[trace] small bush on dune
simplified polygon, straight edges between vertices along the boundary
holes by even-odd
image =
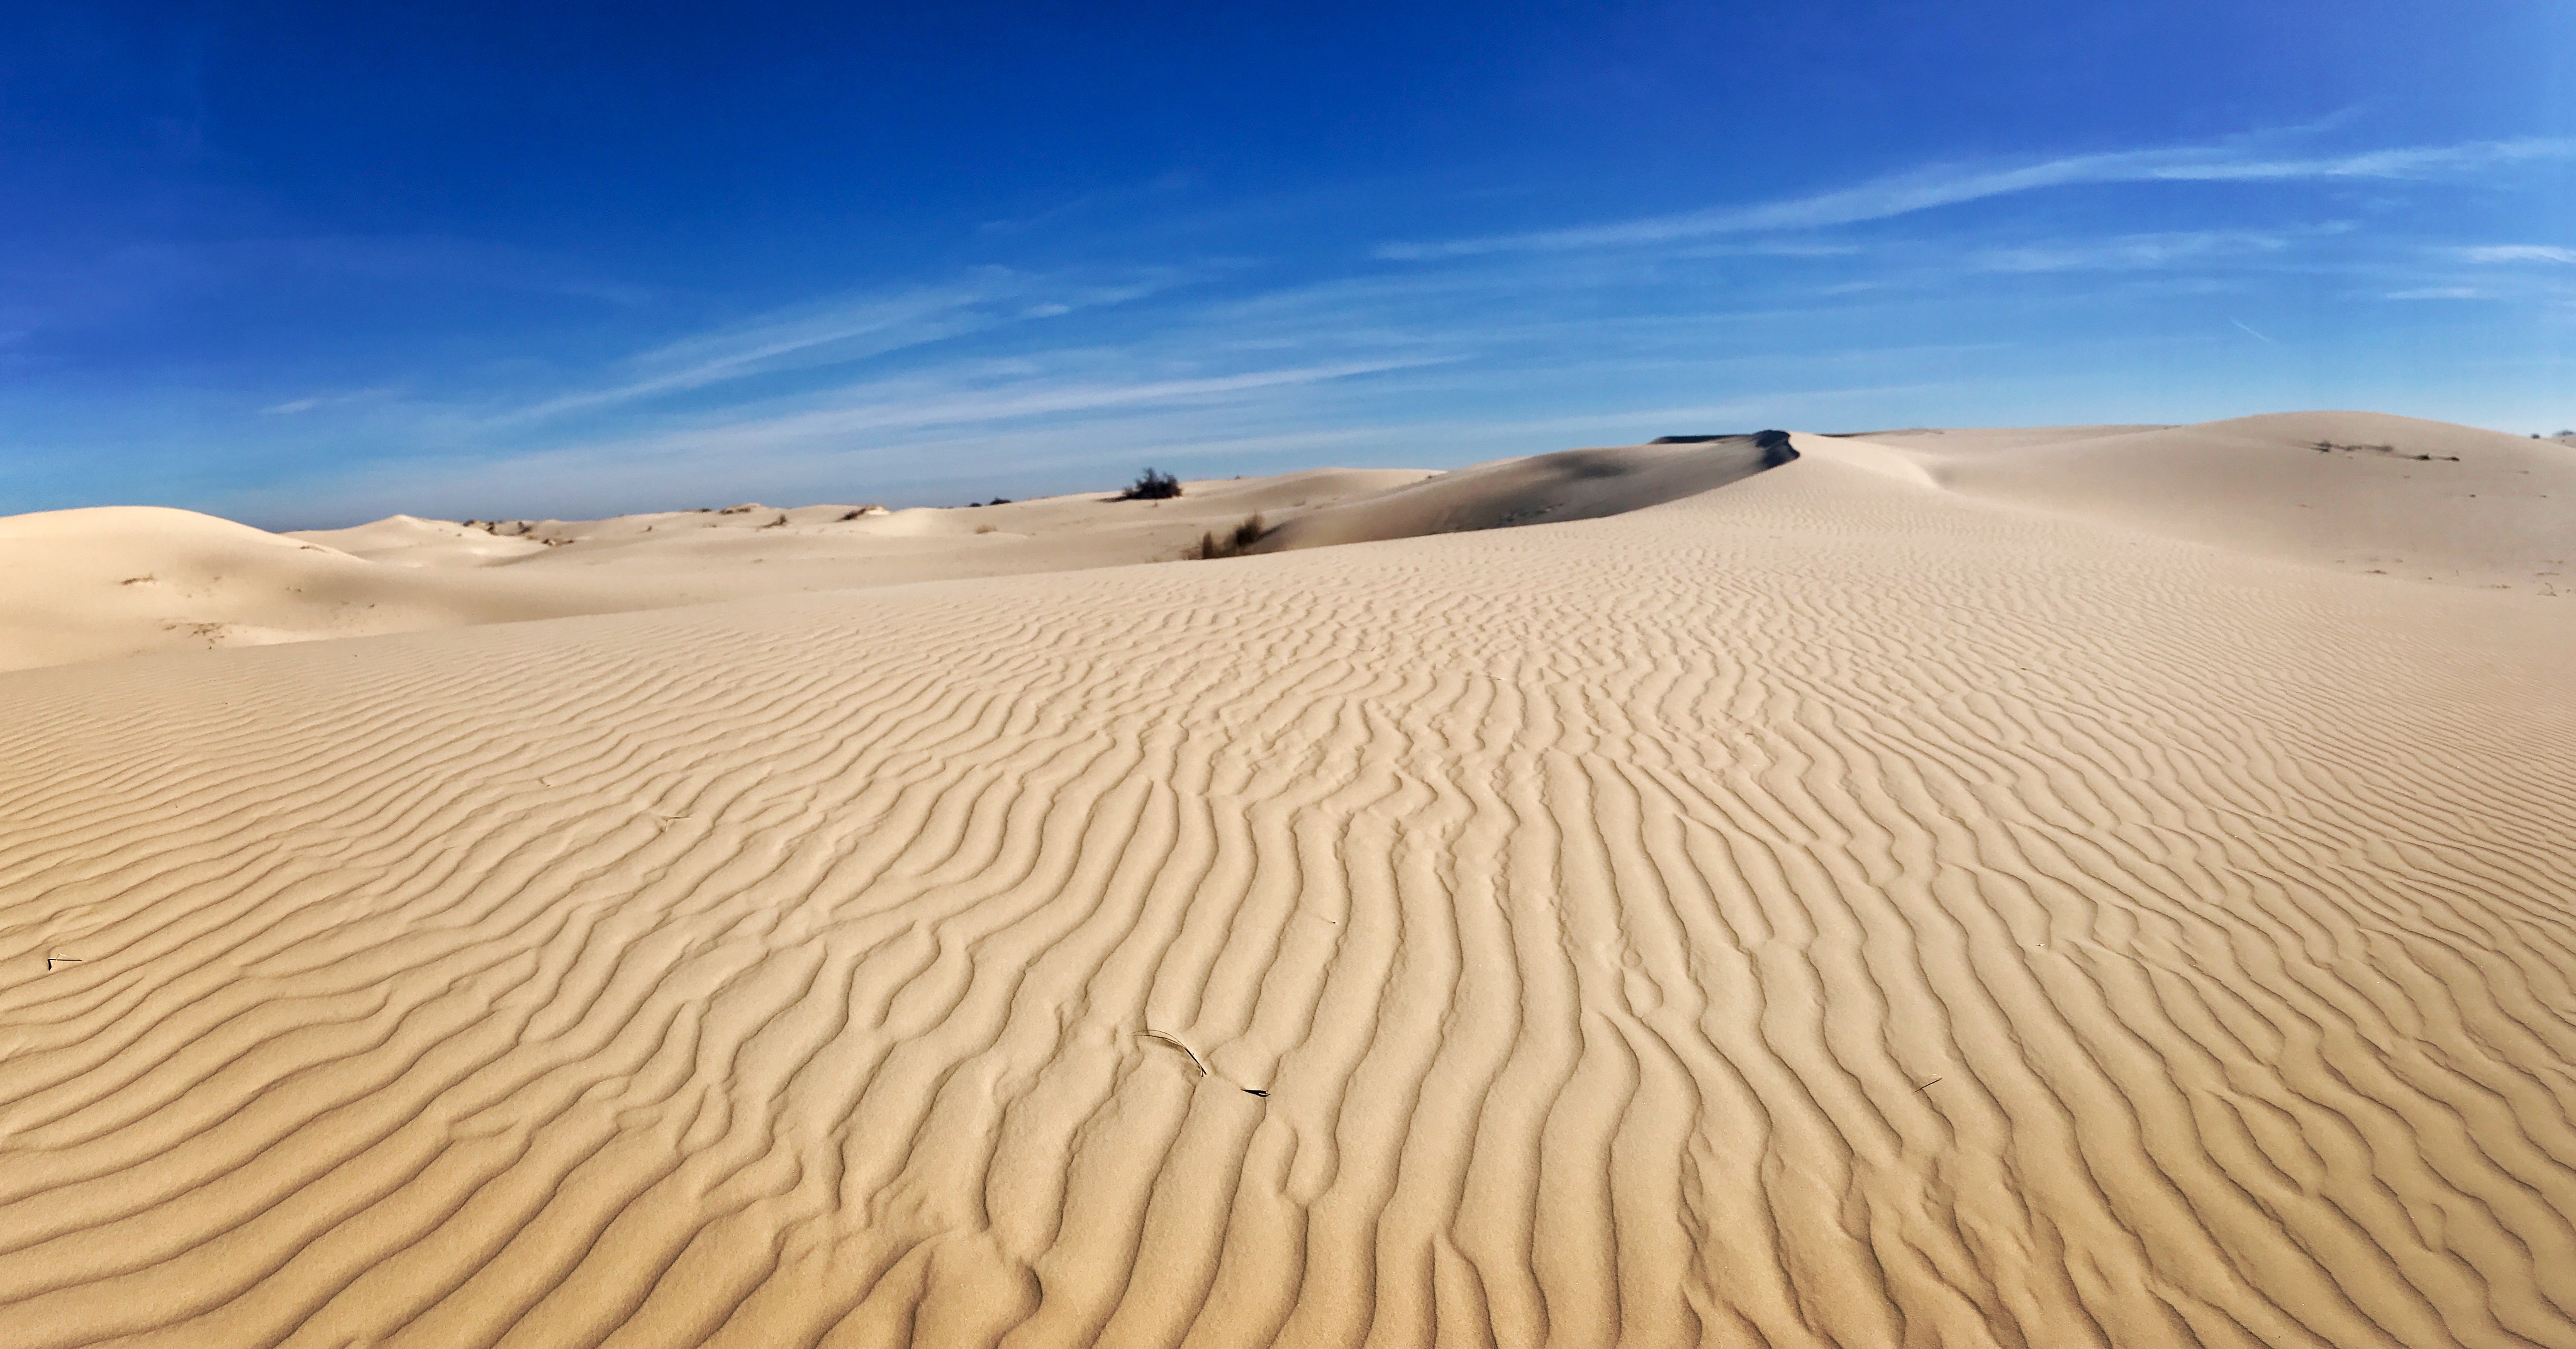
[[[1257,512],[1239,523],[1228,533],[1221,535],[1213,531],[1204,532],[1193,557],[1203,560],[1238,556],[1261,538],[1267,532],[1263,517]]]
[[[1158,500],[1176,498],[1182,495],[1181,483],[1175,476],[1147,467],[1114,500]]]

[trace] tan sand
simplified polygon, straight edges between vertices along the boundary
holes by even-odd
[[[2371,413],[2305,413],[2253,417],[2179,428],[2070,428],[2051,433],[1929,432],[1870,437],[1916,453],[1945,484],[1967,493],[2222,546],[2356,572],[2501,589],[2559,588],[2553,582],[2576,573],[2576,458],[2560,443]]]
[[[168,648],[256,645],[578,613],[603,607],[496,574],[454,579],[373,564],[331,548],[196,513],[158,508],[116,507],[0,517],[0,670],[103,658]]]
[[[235,651],[179,652],[0,675],[0,1322],[11,1345],[2576,1345],[2576,600],[2292,560],[2307,533],[2219,548],[2195,537],[2209,482],[2140,504],[2074,489],[2048,439],[2024,476],[1895,437],[1796,437],[1793,463],[1608,518],[1209,561],[961,580]],[[2426,536],[2467,568],[2522,559],[2488,538]],[[2425,468],[2342,499],[2439,490]]]
[[[1180,558],[1206,530],[1229,528],[1253,512],[1278,521],[1430,476],[1413,470],[1320,470],[1262,479],[1189,483],[1181,500],[1119,503],[1097,493],[973,509],[882,510],[838,505],[780,509],[753,504],[584,522],[510,521],[479,526],[398,516],[349,529],[273,534],[207,515],[155,508],[107,508],[0,517],[0,671],[174,649],[209,649],[678,606],[810,591],[843,590],[927,580],[1073,570]]]

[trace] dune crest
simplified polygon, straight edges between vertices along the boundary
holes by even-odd
[[[539,553],[546,546],[535,538],[498,534],[472,525],[400,514],[358,526],[333,530],[291,531],[279,537],[325,546],[362,560],[406,566],[482,566]]]
[[[1267,552],[1590,519],[1626,513],[1710,492],[1796,457],[1786,433],[1772,431],[1746,436],[1714,436],[1669,443],[1564,451],[1473,465],[1307,514],[1270,530],[1250,551]]]

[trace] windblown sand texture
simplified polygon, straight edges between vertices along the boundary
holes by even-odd
[[[2208,481],[2085,496],[2061,463],[2092,440],[1796,437],[1794,463],[1611,517],[1197,562],[956,581],[19,671],[0,688],[0,1322],[9,1345],[980,1345],[2571,1346],[2576,1332],[2576,607],[2537,578],[2437,584],[2197,537]],[[2422,502],[2465,523],[2444,563],[2495,578],[2563,556],[2565,514],[2507,546],[2468,528],[2475,490]],[[2193,463],[2288,451],[2311,473],[2381,466],[2312,449],[2333,425],[2212,428]],[[2483,433],[2378,419],[2366,439],[2437,438],[2464,475],[2502,463]],[[2565,490],[2576,454],[2524,441],[2533,496]]]

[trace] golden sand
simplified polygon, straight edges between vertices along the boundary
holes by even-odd
[[[1676,488],[1599,519],[1417,537],[1371,496],[1415,479],[1192,485],[1189,508],[1045,502],[913,518],[937,541],[877,570],[837,520],[673,546],[580,541],[407,567],[426,631],[19,670],[0,689],[0,1339],[11,1345],[981,1345],[2576,1346],[2576,605],[2551,574],[2576,552],[2576,450],[2428,423],[2318,414],[2180,430],[1795,438],[1797,460],[1748,477],[1653,446],[1591,477],[1524,462],[1492,515],[1571,514],[1652,472]],[[1367,515],[1370,543],[1127,567],[1254,507]],[[452,627],[676,578],[693,547],[724,602]],[[219,541],[291,578],[397,565],[241,530]],[[62,576],[149,566],[56,522]],[[1065,567],[893,585],[943,566],[1012,568],[978,547],[1065,551]],[[786,566],[817,593],[751,597],[749,571]],[[17,607],[0,638],[29,658],[44,618]],[[318,613],[242,585],[293,636]],[[453,552],[428,526],[381,546]]]

